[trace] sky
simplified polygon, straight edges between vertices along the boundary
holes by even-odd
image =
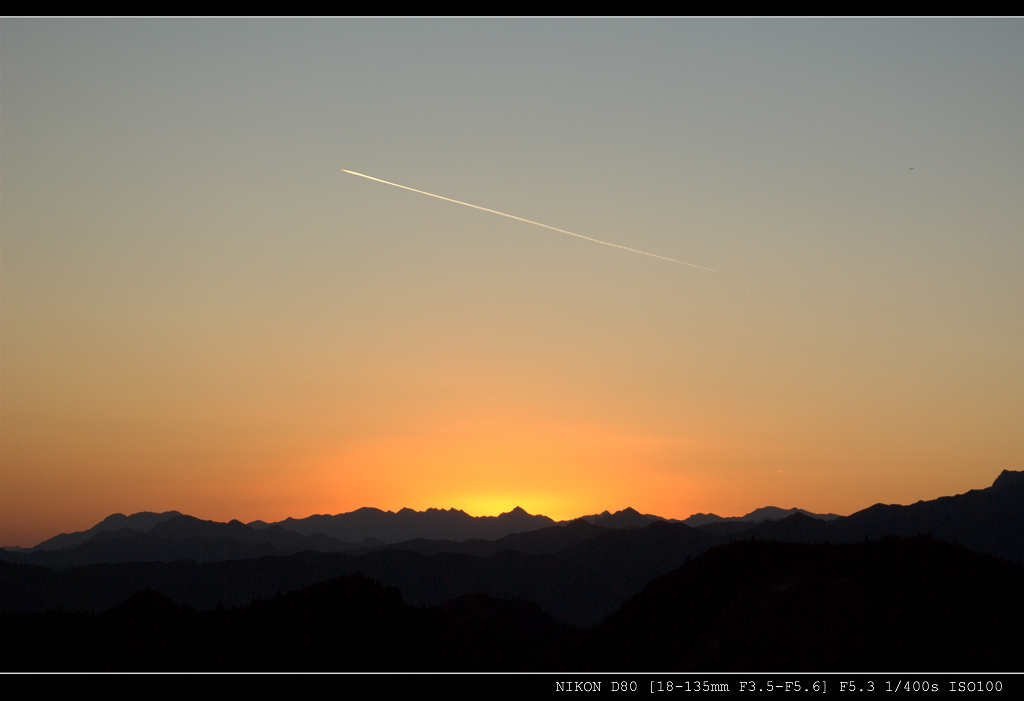
[[[273,520],[358,509],[453,508],[491,516],[516,507],[562,519],[629,507],[673,519],[704,511],[732,517],[768,505],[845,515],[877,503],[910,503],[988,486],[1003,469],[1024,469],[1024,21],[1017,19],[14,19],[0,23],[0,544],[29,546],[58,533],[87,529],[111,513],[176,510],[209,520]],[[355,176],[346,170],[521,218],[526,222]],[[530,222],[686,263],[606,246]]]

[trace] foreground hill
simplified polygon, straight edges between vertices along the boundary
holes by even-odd
[[[1003,471],[990,487],[908,505],[891,505],[877,504],[848,516],[825,520],[796,513],[780,520],[768,520],[755,524],[715,522],[701,526],[701,530],[727,539],[773,539],[791,542],[814,543],[852,543],[889,536],[931,535],[935,538],[962,545],[969,549],[1016,561],[1024,559],[1024,472]]]
[[[477,594],[464,595],[437,606],[410,606],[399,591],[358,575],[338,578],[240,606],[200,612],[157,591],[144,589],[103,613],[0,614],[0,666],[5,671],[257,671],[816,671],[1024,671],[1024,568],[926,537],[912,539],[892,538],[850,545],[797,544],[747,540],[713,548],[654,581],[598,625],[585,630],[556,621],[533,602]]]
[[[356,575],[329,580],[288,594],[255,601],[238,608],[201,612],[178,604],[162,593],[145,589],[101,614],[0,614],[0,669],[7,671],[395,671],[467,670],[552,671],[579,632],[544,615],[536,604],[493,599],[481,595],[459,598],[440,607],[423,608],[406,605],[399,590]]]
[[[238,605],[359,572],[402,591],[407,603],[432,607],[462,595],[478,593],[496,597],[516,597],[536,602],[549,615],[573,625],[588,626],[600,621],[653,580],[712,547],[737,539],[777,540],[798,543],[855,543],[890,535],[927,534],[1020,563],[1024,551],[1024,474],[1005,472],[988,488],[907,506],[875,506],[855,514],[826,521],[797,511],[784,519],[757,523],[711,522],[697,529],[628,511],[510,534],[497,539],[439,540],[417,539],[388,547],[353,544],[321,534],[305,535],[272,524],[258,528],[235,521],[227,524],[201,520],[173,512],[106,519],[107,527],[125,526],[113,531],[96,529],[87,540],[55,550],[0,554],[0,610],[25,613],[44,610],[103,611],[142,589],[157,589],[175,602],[201,609]],[[642,527],[607,529],[593,522],[647,524]],[[451,510],[426,516],[453,517]]]
[[[669,574],[655,580],[590,633],[582,659],[597,669],[703,671],[1024,671],[1024,568],[924,536],[912,539],[891,538],[852,545],[793,544],[770,541],[740,541],[711,550]]]
[[[1024,471],[1003,471],[990,487],[904,506],[878,504],[831,523],[844,540],[853,541],[867,537],[876,538],[886,535],[911,536],[930,533],[936,538],[961,544],[970,549],[1012,559],[1024,559],[1024,478]]]
[[[155,589],[177,602],[201,609],[246,604],[254,598],[269,598],[277,592],[287,593],[331,578],[361,573],[402,590],[406,600],[415,605],[436,605],[464,594],[479,593],[500,597],[517,597],[538,602],[550,615],[579,626],[595,623],[642,589],[648,581],[671,570],[720,541],[696,529],[658,521],[645,528],[606,531],[553,553],[528,554],[505,549],[488,556],[443,552],[427,555],[407,550],[385,549],[358,555],[313,552],[220,562],[135,562],[87,565],[59,570],[0,561],[0,604],[5,611],[26,612],[52,609],[102,611],[142,589]]]

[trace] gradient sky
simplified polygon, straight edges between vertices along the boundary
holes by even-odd
[[[5,19],[0,26],[2,160],[0,222],[0,543],[27,546],[60,532],[83,530],[113,512],[178,510],[205,519],[275,520],[360,508],[457,508],[487,516],[519,506],[560,519],[627,507],[678,519],[699,511],[737,516],[767,504],[847,514],[877,502],[907,503],[988,486],[1001,470],[1024,468],[1024,20],[408,19],[101,20]],[[709,272],[623,251],[342,173],[342,168],[718,271]]]

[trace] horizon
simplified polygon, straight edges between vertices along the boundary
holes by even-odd
[[[332,513],[311,513],[304,516],[291,515],[280,519],[270,520],[259,518],[246,520],[235,518],[206,518],[177,509],[169,509],[162,511],[115,511],[81,527],[48,535],[30,545],[0,543],[0,548],[33,548],[53,537],[77,532],[86,531],[113,516],[124,516],[129,517],[141,514],[160,514],[174,512],[205,521],[224,523],[238,521],[246,525],[258,522],[269,524],[278,523],[289,519],[300,520],[316,516],[338,516],[365,509],[374,509],[385,513],[396,514],[404,510],[411,510],[421,514],[431,510],[442,511],[459,511],[473,518],[494,518],[509,514],[519,509],[531,516],[543,516],[557,523],[565,523],[586,517],[599,516],[606,513],[613,515],[630,509],[644,516],[654,516],[665,520],[681,522],[695,516],[715,516],[722,519],[738,519],[764,508],[777,508],[785,511],[796,509],[820,515],[835,515],[843,517],[851,514],[836,514],[832,512],[820,512],[796,506],[782,507],[772,504],[765,504],[740,514],[728,516],[709,511],[696,511],[682,517],[668,516],[647,512],[628,506],[617,509],[604,509],[600,511],[584,513],[573,517],[558,518],[541,512],[535,512],[517,505],[499,513],[487,514],[471,513],[467,510],[456,507],[428,507],[421,509],[412,509],[408,507],[400,507],[396,509],[384,509],[372,506],[365,506],[347,511]]]
[[[351,511],[332,514],[311,514],[299,517],[292,516],[273,521],[258,519],[243,521],[239,519],[199,519],[205,521],[224,523],[238,521],[248,526],[258,522],[268,526],[288,520],[299,521],[317,516],[332,517],[350,514],[366,509],[378,511],[382,513],[396,515],[402,511],[412,511],[416,513],[426,513],[430,511],[453,512],[462,513],[471,518],[496,518],[514,513],[517,509],[529,516],[540,516],[551,519],[556,525],[566,524],[576,520],[607,515],[614,515],[630,510],[643,516],[653,517],[668,521],[683,522],[691,518],[705,516],[713,516],[722,520],[733,520],[742,519],[759,511],[771,509],[809,513],[813,516],[829,516],[844,518],[881,503],[877,502],[847,514],[837,514],[829,512],[817,512],[799,507],[782,507],[772,504],[767,504],[737,516],[725,516],[711,512],[694,512],[683,518],[666,517],[662,515],[641,512],[629,506],[614,510],[606,509],[599,512],[583,514],[570,518],[555,518],[550,515],[529,511],[518,505],[498,514],[472,514],[456,507],[441,508],[433,507],[417,510],[404,507],[393,510],[367,506],[360,507]],[[128,513],[114,512],[87,527],[72,532],[86,531],[108,519],[117,516],[130,518],[142,514],[161,515],[167,513],[177,513],[182,516],[193,518],[201,518],[175,509],[162,512],[147,511]],[[49,536],[32,546],[24,546],[0,544],[0,548],[12,548],[33,549],[50,538],[60,535],[67,535],[70,531]],[[1024,475],[1024,471],[1007,471],[1001,472],[989,487],[978,487],[968,491],[991,488],[999,478],[1006,474]],[[948,497],[961,495],[942,495]]]
[[[228,523],[232,521],[238,521],[248,526],[257,523],[271,525],[290,520],[301,521],[308,518],[343,516],[364,510],[370,510],[393,515],[406,511],[423,514],[433,511],[444,512],[458,512],[472,518],[497,518],[509,515],[518,510],[529,516],[539,516],[550,519],[557,525],[564,524],[583,519],[619,514],[630,511],[640,515],[680,523],[695,517],[714,517],[725,521],[742,519],[762,511],[773,509],[785,512],[791,511],[807,513],[813,516],[845,518],[870,508],[866,507],[847,514],[815,512],[799,507],[780,507],[773,505],[766,505],[737,516],[724,516],[710,512],[695,512],[684,518],[675,518],[640,512],[630,506],[613,511],[606,509],[600,512],[561,519],[545,514],[533,513],[516,506],[500,514],[470,514],[464,510],[452,507],[446,509],[433,507],[421,510],[416,510],[405,507],[395,510],[387,510],[374,507],[360,507],[349,512],[343,512],[336,514],[311,514],[301,517],[289,517],[274,521],[259,519],[244,522],[240,519],[199,519],[216,523]],[[186,514],[177,510],[169,510],[165,512],[136,512],[129,514],[117,512],[104,517],[90,526],[73,531],[54,534],[30,546],[0,544],[5,549],[15,549],[32,550],[50,537],[88,530],[106,520],[117,516],[129,518],[143,514],[161,515],[171,513],[190,518],[201,518],[191,514]],[[997,478],[1009,473],[1014,473],[1018,476],[1024,475],[1024,471],[1003,471]],[[875,502],[871,507],[878,506],[880,502]],[[978,487],[970,491],[989,487]],[[946,493],[946,497],[955,495]]]
[[[425,513],[432,510],[449,512],[454,511],[461,512],[472,518],[495,518],[513,513],[517,508],[530,516],[542,516],[550,519],[559,525],[584,518],[608,514],[613,515],[630,510],[645,516],[653,516],[666,520],[682,522],[693,516],[716,516],[724,520],[741,518],[763,508],[776,508],[786,511],[794,509],[805,511],[810,511],[799,507],[779,507],[772,505],[764,505],[739,516],[723,516],[709,512],[696,512],[684,518],[680,519],[645,513],[626,507],[612,511],[607,509],[597,513],[582,514],[572,518],[558,519],[545,514],[531,512],[518,506],[498,514],[470,514],[464,510],[452,507],[446,509],[434,507],[418,510],[403,507],[397,510],[388,510],[365,506],[351,511],[334,514],[311,514],[301,517],[288,517],[274,521],[259,519],[244,521],[237,519],[201,519],[201,520],[222,523],[238,521],[246,525],[256,523],[275,524],[289,519],[300,520],[317,516],[326,516],[330,517],[348,514],[364,509],[373,509],[389,514],[396,514],[402,511],[411,510],[417,513]],[[0,548],[16,548],[31,549],[53,537],[76,532],[86,531],[111,517],[118,516],[130,517],[142,514],[161,514],[174,512],[187,517],[200,518],[173,508],[164,512],[156,512],[146,511],[129,513],[121,512],[112,513],[89,526],[72,531],[55,534],[41,540],[34,545],[28,546],[1,544]],[[817,515],[837,515],[815,512],[811,512]],[[849,514],[838,514],[843,517]]]
[[[109,518],[117,516],[132,517],[141,514],[152,514],[177,513],[181,515],[207,521],[222,523],[238,521],[246,525],[256,523],[273,524],[288,520],[300,520],[317,516],[333,517],[352,513],[365,509],[375,510],[388,514],[396,514],[402,511],[410,510],[421,514],[429,511],[460,512],[472,518],[496,518],[521,510],[529,516],[542,516],[550,519],[557,524],[565,524],[579,519],[601,516],[605,514],[613,515],[631,510],[641,515],[655,517],[669,521],[682,522],[695,516],[713,516],[725,520],[740,519],[762,509],[778,509],[784,511],[794,510],[808,512],[818,516],[833,516],[844,517],[851,514],[836,514],[829,512],[816,512],[800,507],[779,507],[770,503],[736,516],[725,516],[711,512],[694,512],[683,518],[667,517],[662,515],[643,512],[628,506],[616,510],[606,509],[599,512],[588,513],[568,518],[556,518],[549,515],[524,509],[518,505],[498,514],[473,514],[456,507],[441,508],[433,507],[418,510],[407,507],[391,510],[368,506],[334,514],[316,513],[305,516],[291,516],[273,521],[262,519],[254,519],[246,521],[239,519],[215,519],[203,518],[175,509],[159,512],[145,511],[128,513],[124,512],[114,512],[85,527],[70,531],[52,534],[30,546],[4,544],[0,544],[0,548],[14,548],[31,549],[53,537],[88,530]]]
[[[907,504],[987,487],[999,473],[1024,466],[1019,430],[1024,404],[1024,202],[1019,193],[1024,155],[1024,19],[989,19],[152,19],[2,19],[3,126],[0,351],[0,542],[11,547],[89,528],[111,514],[177,510],[205,520],[278,521],[301,514],[453,507],[473,515],[500,515],[516,506],[561,521],[625,506],[678,521],[696,513],[741,514],[778,502],[816,513],[850,514],[876,503]]]

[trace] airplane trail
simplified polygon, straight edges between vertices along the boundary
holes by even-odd
[[[473,208],[544,228],[595,243],[679,264],[712,272],[718,272],[708,267],[699,265],[633,248],[601,240],[502,212],[435,194],[416,189],[345,169],[340,171],[350,174],[435,198]]]

